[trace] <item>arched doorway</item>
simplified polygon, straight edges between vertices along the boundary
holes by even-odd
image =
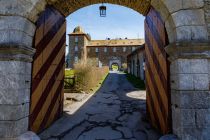
[[[111,66],[111,70],[114,71],[119,71],[120,69],[119,65],[117,64],[119,63],[112,63]]]
[[[117,71],[121,69],[121,64],[122,66],[121,62],[121,59],[117,57],[113,57],[111,58],[110,58],[109,62],[109,66],[110,70],[113,70],[113,66],[117,68]]]
[[[167,46],[166,50],[170,56],[169,58],[171,62],[170,69],[171,80],[170,84],[172,96],[173,133],[177,134],[181,140],[189,136],[193,138],[198,134],[204,138],[209,131],[208,120],[196,118],[204,118],[208,116],[209,102],[209,93],[202,91],[209,91],[209,87],[208,54],[204,52],[209,51],[208,43],[209,39],[208,26],[207,28],[208,20],[208,10],[204,10],[208,5],[203,1],[196,3],[192,2],[181,2],[181,0],[173,2],[165,1],[132,1],[122,1],[106,0],[105,2],[127,6],[141,13],[146,16],[151,6],[153,6],[156,11],[160,13],[159,17],[161,17],[162,21],[166,28],[170,45]],[[99,0],[88,1],[90,0],[81,1],[61,0],[56,0],[47,2],[43,0],[34,1],[22,0],[21,2],[1,1],[1,14],[5,16],[1,20],[3,37],[0,41],[2,48],[1,54],[2,78],[3,88],[6,85],[12,85],[5,89],[1,89],[4,99],[1,103],[2,106],[12,110],[11,105],[15,108],[20,115],[14,116],[8,113],[0,113],[6,115],[2,118],[1,116],[2,124],[5,128],[0,137],[15,137],[27,131],[28,119],[29,113],[26,108],[26,113],[22,110],[28,106],[30,99],[22,99],[30,94],[31,65],[33,52],[39,52],[31,48],[36,27],[34,23],[36,22],[39,17],[40,13],[47,9],[44,5],[53,5],[58,13],[64,18],[69,14],[82,7],[96,3],[103,2]],[[11,100],[10,96],[17,91],[19,91],[23,88],[24,92],[19,92],[22,94],[15,94]],[[12,73],[16,80],[6,80],[9,79],[13,79],[11,73]],[[23,77],[26,79],[21,79],[21,74],[25,74]],[[154,18],[152,23],[158,23]],[[10,71],[12,69],[16,69],[15,73]],[[19,126],[23,127],[16,132]],[[194,100],[198,98],[202,100]],[[189,129],[193,131],[188,132]],[[24,7],[23,5],[28,5]]]

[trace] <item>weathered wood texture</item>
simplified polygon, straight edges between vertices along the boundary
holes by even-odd
[[[171,132],[171,113],[170,92],[170,88],[169,77],[170,73],[169,68],[169,63],[167,59],[168,57],[164,49],[168,44],[168,39],[165,27],[163,22],[158,12],[157,12],[152,8],[151,8],[145,19],[145,41],[146,67],[146,71],[147,105],[147,109],[148,115],[154,127],[158,129],[164,134]]]
[[[55,120],[59,118],[62,113],[63,107],[63,90],[64,84],[63,86],[64,72],[65,55],[66,33],[66,24],[65,17],[53,8],[48,6],[42,14],[38,20],[36,24],[37,25],[36,34],[34,40],[34,46],[36,50],[33,63],[32,78],[31,100],[30,109],[29,129],[35,132],[40,132],[52,124]]]

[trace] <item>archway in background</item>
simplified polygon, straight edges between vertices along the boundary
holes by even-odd
[[[1,106],[10,110],[15,110],[17,115],[14,116],[10,111],[6,112],[1,112],[1,123],[4,129],[1,130],[0,136],[4,138],[8,138],[16,137],[27,131],[28,117],[33,117],[27,110],[28,103],[32,101],[24,98],[29,96],[30,80],[25,77],[31,77],[31,67],[32,57],[35,50],[31,48],[34,36],[34,32],[38,23],[41,13],[49,16],[58,13],[62,20],[68,15],[80,8],[93,4],[104,2],[125,6],[135,10],[148,17],[148,22],[152,16],[152,24],[145,24],[149,27],[159,27],[159,21],[166,29],[170,44],[165,49],[170,56],[171,65],[170,72],[171,80],[170,85],[172,93],[172,107],[173,129],[173,133],[177,134],[180,139],[202,138],[207,140],[209,132],[209,120],[205,119],[208,114],[209,105],[209,67],[208,54],[205,52],[210,51],[208,42],[209,30],[207,26],[209,22],[208,16],[209,12],[208,3],[203,1],[193,1],[187,2],[180,0],[175,1],[163,0],[137,0],[129,1],[123,0],[119,1],[113,0],[51,0],[47,2],[44,0],[24,0],[16,2],[4,1],[0,1],[0,12],[2,16],[1,21],[1,31],[3,35],[0,41],[1,45],[1,65],[3,69],[3,77],[1,81],[6,85],[12,86],[2,86],[1,92],[4,100],[1,102]],[[157,47],[153,48],[152,44],[148,44],[147,54],[150,60],[154,60],[154,52]],[[151,40],[150,36],[153,35],[152,43],[161,43],[154,41],[158,36],[148,32],[146,40]],[[58,24],[53,18],[48,22],[44,21],[44,27],[53,24]],[[152,5],[154,11],[152,15],[147,15]],[[10,94],[21,90],[19,89],[24,89],[24,93]],[[45,12],[50,6],[54,12]],[[156,64],[146,60],[150,66],[155,66]],[[164,35],[164,30],[160,30],[161,35]],[[43,128],[51,124],[47,122]],[[8,71],[15,68],[15,72]],[[14,81],[10,81],[13,77],[16,77]],[[154,123],[155,127],[159,127],[157,123]],[[58,30],[53,30],[52,33],[58,32]],[[157,31],[153,30],[153,33],[158,33]],[[40,39],[44,39],[45,34]],[[147,75],[152,72],[147,71]],[[51,115],[51,111],[46,113]],[[60,44],[58,48],[63,47]],[[155,100],[159,101],[160,97]],[[41,77],[38,74],[37,78]],[[36,27],[34,24],[36,21]],[[154,103],[152,106],[156,106]],[[169,103],[168,107],[171,107]],[[39,127],[43,125],[41,123]],[[56,16],[55,18],[60,18]],[[24,79],[19,78],[24,77]]]
[[[112,63],[111,66],[111,70],[114,71],[119,71],[120,69],[119,65],[117,64],[119,63]]]

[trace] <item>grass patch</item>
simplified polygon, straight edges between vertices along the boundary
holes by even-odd
[[[145,89],[145,85],[144,81],[139,78],[127,73],[126,72],[126,76],[129,82],[136,88],[140,89],[141,90],[145,90],[146,88]]]
[[[65,77],[73,77],[75,73],[75,71],[71,69],[72,70],[65,70]]]

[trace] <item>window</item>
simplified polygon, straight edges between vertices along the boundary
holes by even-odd
[[[78,56],[75,56],[74,61],[76,63],[78,63]]]
[[[75,52],[79,51],[78,50],[78,46],[75,46]]]
[[[107,51],[107,47],[105,47],[104,50],[105,54]]]
[[[87,51],[90,52],[90,48],[88,48]]]
[[[78,43],[78,37],[75,37],[75,43]]]
[[[137,48],[134,47],[132,47],[132,51],[133,51]]]
[[[123,47],[123,52],[126,52],[126,47]]]
[[[113,50],[113,52],[116,52],[116,47],[114,47]]]
[[[98,47],[97,49],[96,47],[95,52],[99,52]]]

